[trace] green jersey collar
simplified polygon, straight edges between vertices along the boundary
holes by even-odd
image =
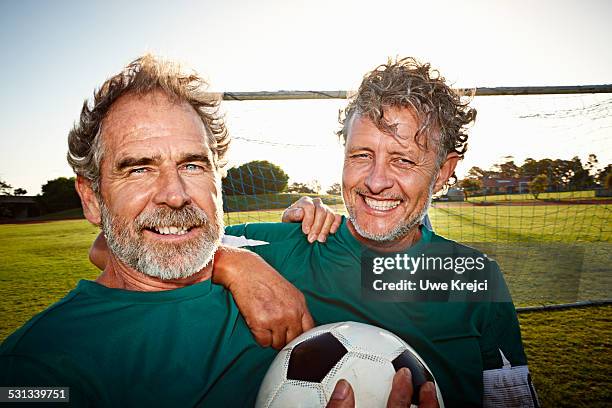
[[[85,280],[80,280],[75,291],[86,293],[91,296],[133,303],[159,303],[180,301],[208,295],[212,289],[211,278],[207,280],[181,288],[170,290],[150,292],[134,291],[122,289],[110,288],[93,281]]]

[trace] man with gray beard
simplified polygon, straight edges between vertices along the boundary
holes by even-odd
[[[69,134],[68,160],[77,175],[76,187],[81,199],[85,216],[91,223],[101,226],[111,248],[104,270],[95,281],[82,280],[66,297],[39,314],[5,340],[0,349],[0,386],[70,387],[59,402],[69,401],[71,406],[217,406],[240,407],[252,405],[261,380],[275,354],[271,348],[263,349],[259,345],[279,347],[313,325],[302,295],[257,256],[248,251],[220,246],[223,233],[220,173],[230,138],[217,111],[218,102],[204,93],[205,83],[193,73],[184,73],[175,65],[146,55],[129,64],[123,71],[107,80],[95,94],[92,103],[85,102],[79,120]],[[212,280],[231,289],[233,295]]]

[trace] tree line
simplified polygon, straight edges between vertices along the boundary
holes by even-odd
[[[465,178],[459,181],[459,185],[467,195],[473,195],[483,190],[483,182],[486,178],[493,179],[529,179],[528,188],[537,200],[539,194],[546,191],[572,191],[599,188],[612,189],[612,164],[608,164],[602,168],[598,168],[598,160],[596,154],[590,154],[585,164],[577,155],[570,160],[545,158],[540,160],[536,160],[528,157],[520,166],[515,163],[513,157],[507,155],[505,162],[493,165],[488,171],[476,166],[469,169]]]

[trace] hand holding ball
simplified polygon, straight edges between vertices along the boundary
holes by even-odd
[[[283,348],[271,365],[264,379],[257,398],[256,407],[261,408],[290,407],[325,407],[329,400],[336,385],[340,379],[346,380],[352,386],[357,407],[386,407],[395,373],[403,367],[410,368],[413,392],[412,404],[418,404],[419,388],[427,381],[435,382],[434,378],[426,364],[411,347],[398,337],[388,331],[361,323],[345,322],[319,326],[301,335]],[[436,395],[440,407],[444,407],[440,392],[436,384]]]

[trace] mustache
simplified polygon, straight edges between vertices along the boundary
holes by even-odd
[[[405,200],[404,196],[399,194],[391,193],[372,194],[368,189],[358,187],[353,190],[353,191],[358,194],[362,195],[371,196],[375,198],[381,199],[400,200]]]
[[[140,214],[136,219],[134,223],[135,227],[140,231],[144,229],[151,229],[157,227],[171,227],[169,226],[183,227],[187,229],[206,225],[210,224],[209,218],[203,210],[197,207],[191,206],[186,206],[179,209],[173,209],[166,207],[159,207],[145,213]]]

